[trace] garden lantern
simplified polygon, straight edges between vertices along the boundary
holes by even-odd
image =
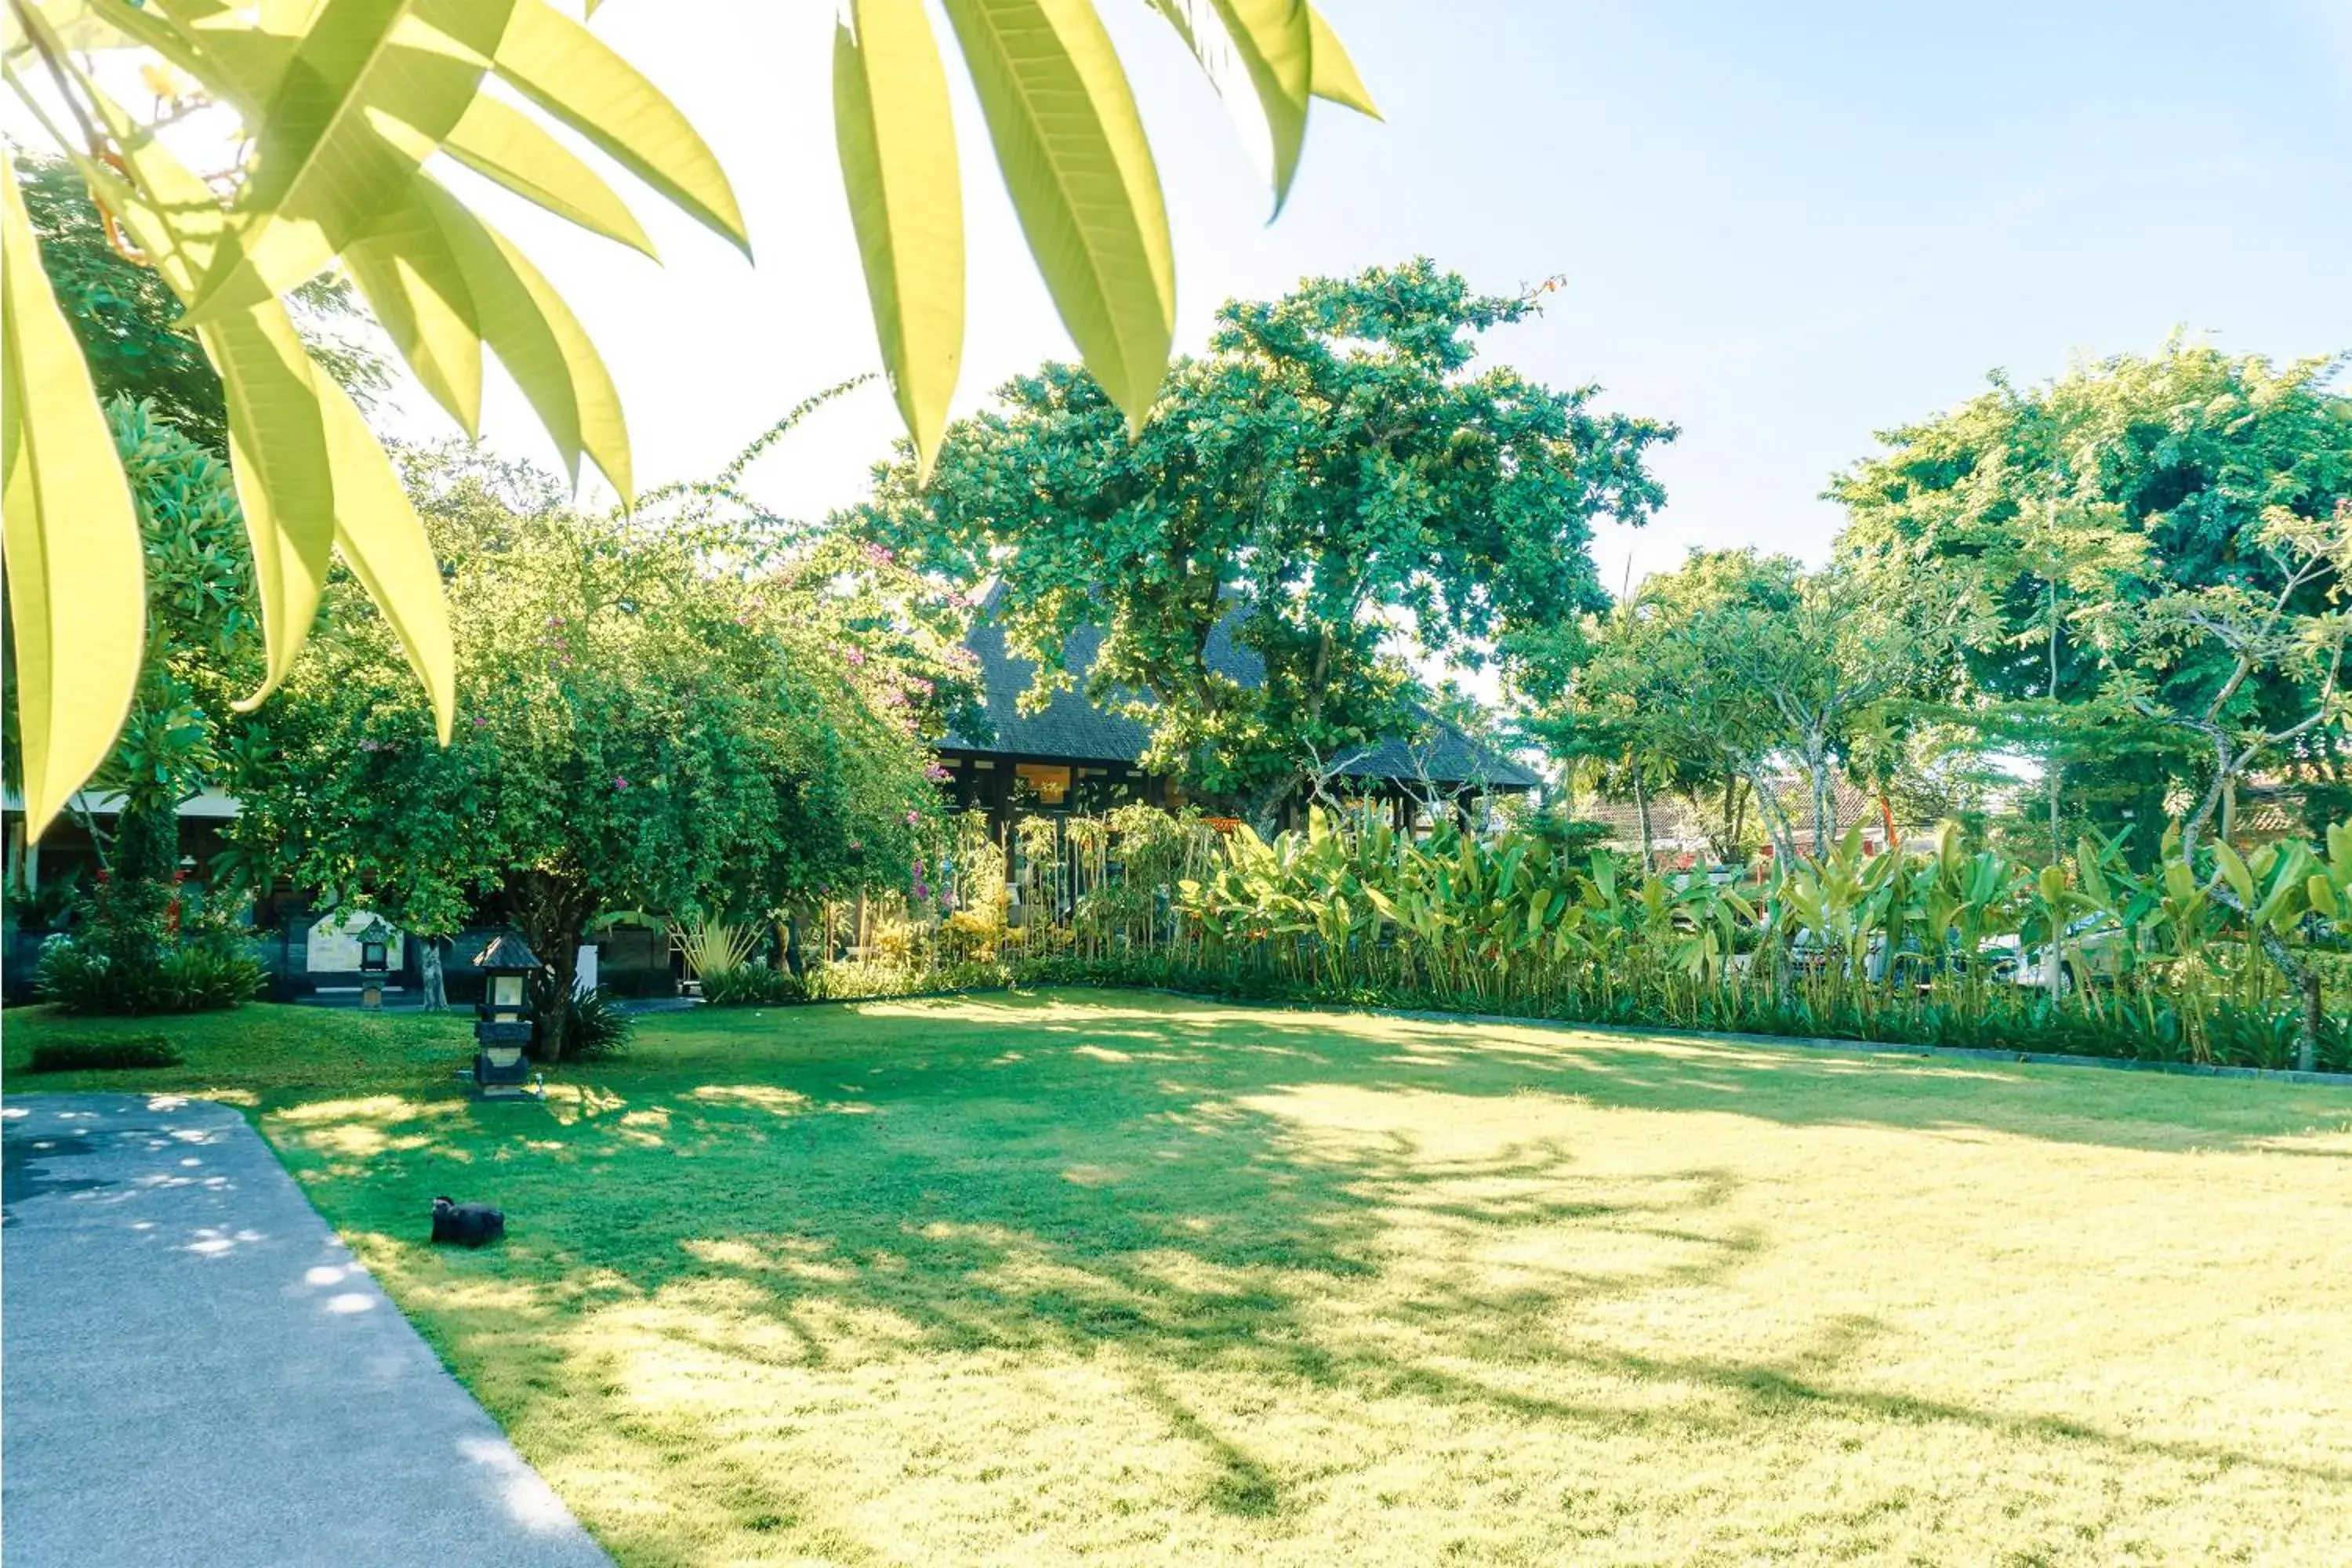
[[[502,934],[490,942],[473,961],[485,975],[485,995],[478,1005],[477,1043],[474,1073],[477,1094],[482,1098],[520,1097],[528,1093],[529,1067],[524,1055],[534,1030],[528,980],[543,967],[519,935]]]
[[[382,1005],[384,978],[388,972],[388,955],[392,929],[379,917],[374,917],[360,933],[361,952],[359,967],[362,975],[361,1004],[363,1008],[379,1009]]]

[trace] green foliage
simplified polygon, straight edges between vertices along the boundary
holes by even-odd
[[[467,721],[446,747],[436,742],[430,712],[403,672],[397,642],[349,584],[336,590],[334,620],[287,694],[247,721],[235,744],[230,779],[245,807],[233,831],[252,883],[282,877],[427,935],[451,932],[480,894],[502,891],[536,949],[567,977],[586,922],[601,913],[641,909],[676,919],[762,922],[829,889],[904,876],[925,814],[936,809],[922,740],[971,703],[970,681],[939,592],[877,552],[790,527],[740,500],[732,479],[646,497],[630,518],[583,515],[562,503],[546,479],[462,451],[412,453],[409,479],[448,570]]]
[[[169,1038],[161,1035],[116,1035],[40,1040],[32,1048],[26,1070],[37,1073],[114,1070],[177,1067],[184,1058]]]
[[[1131,806],[1113,819],[1037,819],[1023,824],[1013,908],[1026,913],[984,952],[911,924],[912,942],[877,942],[860,961],[814,969],[811,990],[827,996],[892,994],[1019,980],[1160,985],[1248,997],[1316,999],[1596,1022],[2284,1068],[2307,1064],[2352,1070],[2352,963],[2340,962],[2327,911],[2352,908],[2352,823],[2331,830],[2326,846],[2268,845],[2245,855],[2213,845],[2192,869],[2176,836],[2151,873],[2136,872],[2113,846],[2087,840],[2061,866],[2031,863],[1970,842],[1947,824],[1930,854],[1865,853],[1856,828],[1819,855],[1782,864],[1766,884],[1722,884],[1703,873],[1652,876],[1545,824],[1483,837],[1444,827],[1416,842],[1371,814],[1311,813],[1307,828],[1264,839],[1245,827],[1223,836],[1194,818]],[[2324,1008],[2306,1039],[2299,994],[2265,950],[2275,942],[2323,979]]]
[[[2266,733],[2294,726],[2311,711],[2310,671],[2280,660],[2230,684],[2237,656],[2220,640],[2157,638],[2132,623],[2163,603],[2183,612],[2215,593],[2267,602],[2284,592],[2290,618],[2320,616],[2336,587],[2332,572],[2291,585],[2294,567],[2263,542],[2279,517],[2324,527],[2352,497],[2352,399],[2330,385],[2340,362],[2314,358],[2284,364],[2176,340],[2150,357],[2126,355],[2081,365],[2049,384],[2024,389],[1997,375],[1990,390],[1946,415],[1886,433],[1883,451],[1841,475],[1830,492],[1851,515],[1839,552],[1886,595],[1953,591],[1971,601],[1966,694],[1986,703],[1993,742],[2027,745],[2065,764],[2103,831],[2161,817],[2168,788],[2203,791],[2211,752],[2200,737],[2167,732],[2161,714],[2198,714],[2226,688],[2229,728]],[[2339,723],[2306,734],[2292,754],[2321,777],[2342,768],[2343,731]],[[2151,700],[2158,718],[2122,700],[2135,693]]]
[[[1197,791],[1263,815],[1300,789],[1318,763],[1374,738],[1411,729],[1419,713],[1414,679],[1388,646],[1402,618],[1423,654],[1476,666],[1507,633],[1556,626],[1603,603],[1588,549],[1596,518],[1640,522],[1662,497],[1643,461],[1672,427],[1592,409],[1591,388],[1560,393],[1475,361],[1482,333],[1535,314],[1539,296],[1477,297],[1460,277],[1421,260],[1347,279],[1311,279],[1282,300],[1230,302],[1219,311],[1207,356],[1178,363],[1140,429],[1085,369],[1054,363],[1002,388],[1000,406],[950,427],[928,486],[912,454],[878,475],[877,494],[856,519],[884,542],[961,583],[1002,582],[1002,616],[1015,648],[1056,652],[1079,626],[1105,627],[1087,694],[1151,725],[1147,763],[1181,773]],[[1235,651],[1266,671],[1257,686],[1238,683],[1212,657],[1229,616]],[[1056,658],[1040,658],[1040,691],[1072,679]]]
[[[1838,569],[1809,573],[1795,559],[1747,551],[1694,552],[1681,569],[1647,577],[1630,601],[1584,621],[1574,636],[1546,639],[1523,667],[1522,693],[1533,707],[1528,728],[1564,754],[1644,771],[1645,780],[1723,804],[1722,858],[1738,858],[1744,812],[1754,807],[1783,860],[1796,858],[1801,840],[1820,853],[1831,838],[1831,784],[1837,771],[1864,777],[1891,771],[1902,703],[1932,689],[1943,674],[1958,606],[1949,594],[1875,595],[1857,574]],[[1811,821],[1790,820],[1771,783],[1784,761],[1801,767],[1811,784]]]
[[[340,553],[395,630],[447,740],[456,679],[445,615],[425,541],[349,392],[350,345],[335,344],[317,375],[287,301],[340,262],[421,383],[471,435],[478,421],[483,348],[499,356],[576,477],[583,454],[631,500],[632,462],[617,392],[584,330],[535,267],[425,168],[436,151],[571,223],[649,253],[650,242],[617,195],[516,100],[570,128],[672,204],[751,253],[742,215],[718,160],[674,104],[591,31],[541,0],[458,0],[218,14],[83,0],[22,0],[11,5],[5,77],[38,130],[84,184],[108,247],[135,252],[160,281],[129,290],[142,339],[177,301],[217,377],[222,420],[185,408],[208,432],[225,424],[253,545],[269,691],[284,679],[316,616],[331,558]],[[61,316],[13,167],[5,189],[9,594],[18,658],[28,827],[37,837],[103,757],[130,700],[141,593],[129,503],[104,457],[90,371]],[[1081,351],[1139,423],[1166,365],[1175,304],[1172,248],[1152,160],[1120,60],[1091,4],[975,3],[948,7],[1012,195],[1044,278]],[[912,430],[929,451],[952,393],[961,344],[963,259],[956,144],[938,45],[924,8],[907,0],[860,0],[835,37],[840,154],[888,372]],[[1310,95],[1371,111],[1361,82],[1328,26],[1301,3],[1276,16],[1225,9],[1211,37],[1188,13],[1163,11],[1223,91],[1272,138],[1277,198],[1295,173]],[[226,171],[200,176],[167,146],[163,128],[219,110],[241,129]],[[105,313],[125,291],[116,274],[60,263],[67,295]],[[110,95],[125,79],[143,80],[154,102],[135,115]],[[92,219],[77,208],[53,235],[89,252]],[[101,357],[123,357],[132,333],[100,331]],[[181,380],[196,374],[184,349],[168,344]]]
[[[548,1061],[591,1062],[607,1059],[621,1053],[628,1042],[635,1023],[631,1015],[622,1010],[617,998],[601,986],[578,996],[555,989],[561,982],[543,973],[532,978],[531,989],[541,1036],[535,1045],[535,1053]]]
[[[110,934],[101,931],[53,938],[44,946],[34,975],[37,994],[70,1014],[135,1016],[215,1011],[234,1007],[257,996],[267,980],[266,971],[236,937],[224,932],[145,944],[125,958],[112,947]]]
[[[747,963],[702,977],[702,995],[707,1004],[716,1006],[775,1005],[808,1001],[809,989],[801,976],[763,964]]]
[[[148,402],[155,414],[198,444],[219,453],[226,450],[226,411],[219,379],[193,333],[181,327],[182,308],[156,270],[124,258],[110,241],[101,215],[79,174],[61,158],[19,154],[13,161],[49,284],[82,352],[96,395],[104,403],[120,398]]]

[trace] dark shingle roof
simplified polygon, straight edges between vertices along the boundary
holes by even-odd
[[[965,643],[978,661],[996,741],[984,746],[951,734],[940,742],[942,750],[1085,762],[1135,762],[1150,739],[1146,725],[1092,705],[1076,690],[1056,691],[1044,710],[1028,717],[1019,711],[1019,699],[1034,680],[1036,665],[1009,651],[1003,628],[993,615],[1003,591],[1000,584],[987,594]],[[1339,763],[1334,773],[1349,777],[1455,784],[1473,783],[1506,790],[1531,790],[1542,782],[1531,771],[1483,747],[1449,723],[1432,719],[1420,737],[1390,737]],[[1211,668],[1246,688],[1263,683],[1265,670],[1259,654],[1234,641],[1238,611],[1213,628],[1203,657]],[[1081,689],[1104,636],[1100,627],[1078,627],[1063,645],[1063,662]]]

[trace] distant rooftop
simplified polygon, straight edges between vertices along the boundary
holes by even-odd
[[[1148,727],[1133,719],[1096,707],[1080,694],[1105,633],[1098,626],[1080,626],[1064,642],[1063,661],[1080,689],[1056,691],[1041,712],[1024,716],[1018,700],[1033,683],[1036,664],[1010,651],[1003,627],[994,615],[1003,592],[1000,584],[986,595],[966,643],[979,662],[987,712],[995,729],[996,741],[985,745],[951,734],[941,741],[942,750],[1079,763],[1136,763],[1149,743]],[[1501,791],[1531,791],[1542,782],[1532,771],[1483,746],[1447,722],[1432,721],[1427,738],[1387,737],[1342,761],[1333,772],[1339,776],[1447,785],[1476,784]],[[1234,642],[1238,611],[1221,621],[1212,633],[1204,654],[1210,668],[1245,688],[1260,686],[1265,679],[1264,662],[1256,652]]]

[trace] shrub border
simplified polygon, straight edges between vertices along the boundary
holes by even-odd
[[[1229,1007],[1328,1016],[1370,1016],[1434,1023],[1465,1023],[1648,1038],[1670,1037],[1761,1048],[1790,1047],[1821,1051],[2137,1071],[2189,1077],[2259,1079],[2293,1084],[2352,1089],[2352,1073],[2270,1068],[1967,1047],[1941,1046],[1572,1021],[1528,1016],[1244,997],[1154,985],[1127,985],[1103,981],[1043,980],[859,997],[827,997],[772,1005],[772,1010],[815,1006],[841,1006],[1083,988],[1105,991],[1126,990]]]
[[[2352,1073],[2269,1068],[2071,1054],[2017,1051],[1979,1047],[1956,1047],[1598,1023],[1586,1023],[1515,1016],[1229,997],[1153,985],[1136,988],[1186,1000],[1267,1010],[1341,1016],[1349,1013],[1426,1022],[1467,1023],[1601,1034],[1633,1038],[1678,1037],[1762,1048],[1787,1047],[1835,1052],[2000,1062],[2022,1065],[2082,1067],[2194,1077],[2263,1079],[2286,1083],[2352,1089]]]

